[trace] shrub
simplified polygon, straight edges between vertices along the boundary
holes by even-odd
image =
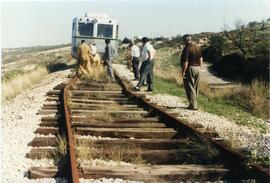
[[[210,45],[216,49],[219,53],[221,55],[223,51],[223,47],[225,42],[225,38],[224,40],[223,36],[217,35],[213,35],[212,37],[211,35],[210,41]]]
[[[265,119],[269,118],[269,96],[270,94],[268,86],[266,83],[256,80],[255,80],[249,85],[243,85],[233,90],[229,95],[225,96],[225,98],[229,99],[235,103],[245,108],[249,111],[254,115]]]
[[[262,55],[266,58],[269,58],[269,54],[270,56],[269,52],[270,52],[269,48],[270,44],[269,46],[269,42],[268,40],[264,40],[264,41],[259,42],[254,45],[253,50],[254,54],[257,55]]]
[[[216,49],[216,48],[212,46],[208,46],[210,47],[206,47],[205,49],[202,49],[202,54],[204,61],[211,63],[213,63],[221,56],[221,52]]]
[[[269,82],[269,61],[263,56],[250,57],[246,57],[243,55],[238,53],[234,53],[234,54],[227,55],[219,58],[211,67],[212,70],[217,73],[217,75],[225,78],[233,80],[237,80],[246,83],[251,83],[254,79],[258,79],[267,82]]]

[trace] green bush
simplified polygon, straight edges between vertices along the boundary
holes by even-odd
[[[224,45],[225,41],[226,40],[222,37],[224,36],[217,35],[213,35],[212,37],[211,35],[210,41],[210,45],[216,49],[219,53],[221,56],[222,54]]]
[[[214,63],[220,56],[221,58],[221,52],[214,47],[212,46],[208,46],[210,47],[203,48],[202,51],[202,55],[205,62]]]
[[[269,46],[269,40],[265,40],[260,42],[259,42],[254,45],[253,50],[254,54],[257,55],[262,55],[267,58],[269,58],[269,54],[270,56],[269,52],[270,52],[269,48],[270,44]]]
[[[243,55],[238,53],[234,53],[234,54],[227,55],[219,58],[211,67],[211,68],[217,75],[228,79],[240,81],[246,83],[250,83],[254,80],[256,79],[264,81],[268,83],[269,83],[269,63],[268,59],[263,56],[250,57],[246,57]]]

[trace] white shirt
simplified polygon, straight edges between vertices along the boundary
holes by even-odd
[[[148,41],[142,49],[142,53],[141,60],[144,61],[148,60],[149,58],[148,50],[150,53],[150,60],[154,59],[155,54],[156,52],[152,45],[151,45]]]
[[[93,55],[97,53],[97,49],[95,45],[91,45],[91,54],[93,54]]]
[[[140,57],[140,50],[138,46],[137,45],[133,45],[131,48],[131,57]]]

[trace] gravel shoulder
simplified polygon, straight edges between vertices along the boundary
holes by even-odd
[[[42,106],[45,100],[45,96],[48,91],[52,90],[54,86],[66,81],[67,74],[70,74],[70,70],[55,72],[45,76],[43,80],[39,83],[35,85],[31,88],[24,91],[13,99],[2,103],[1,116],[1,128],[2,146],[1,150],[2,160],[2,182],[9,183],[34,182],[63,182],[59,179],[50,179],[34,180],[30,180],[26,177],[29,167],[34,166],[40,166],[49,165],[53,163],[52,161],[43,159],[44,160],[35,160],[27,159],[25,156],[29,151],[31,147],[27,146],[28,143],[32,141],[35,136],[34,132],[38,127],[40,120],[41,116],[38,115],[38,111]]]
[[[217,115],[208,113],[200,110],[198,111],[194,111],[185,109],[187,106],[186,100],[182,98],[165,94],[160,94],[154,95],[150,94],[146,94],[146,97],[150,99],[151,102],[163,107],[166,107],[179,113],[179,117],[187,119],[188,123],[193,124],[198,124],[202,125],[206,129],[210,129],[218,133],[220,137],[227,141],[231,144],[233,148],[240,151],[245,152],[249,151],[261,156],[270,156],[270,134],[262,134],[256,130],[245,126],[241,126],[236,124],[236,123],[225,118]],[[113,69],[118,73],[120,77],[125,79],[129,81],[134,87],[138,83],[133,81],[134,77],[133,73],[128,70],[125,65],[113,64]]]

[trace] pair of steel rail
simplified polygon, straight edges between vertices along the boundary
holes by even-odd
[[[246,165],[247,159],[239,153],[236,152],[230,149],[223,144],[216,140],[209,138],[208,139],[217,147],[215,148],[219,149],[225,163],[223,164],[232,172],[232,176],[241,175],[248,177],[255,178],[261,182],[268,182],[270,175],[269,171],[265,169],[261,166],[257,164],[251,163],[249,171],[246,169]],[[134,101],[140,106],[154,114],[162,118],[165,123],[167,122],[167,126],[177,129],[181,129],[187,133],[204,137],[204,134],[203,134],[195,128],[185,123],[179,119],[168,113],[164,110],[146,100],[138,94],[132,90],[127,81],[123,80],[116,74],[116,78],[123,90],[123,93],[129,98]],[[79,78],[78,76],[73,77],[64,88],[63,95],[63,104],[65,116],[66,128],[66,134],[68,142],[68,153],[67,151],[68,159],[68,163],[69,167],[68,174],[68,182],[79,183],[79,174],[78,167],[76,159],[75,150],[75,140],[72,132],[71,121],[71,117],[68,105],[69,98],[68,91],[71,86],[76,83]]]

